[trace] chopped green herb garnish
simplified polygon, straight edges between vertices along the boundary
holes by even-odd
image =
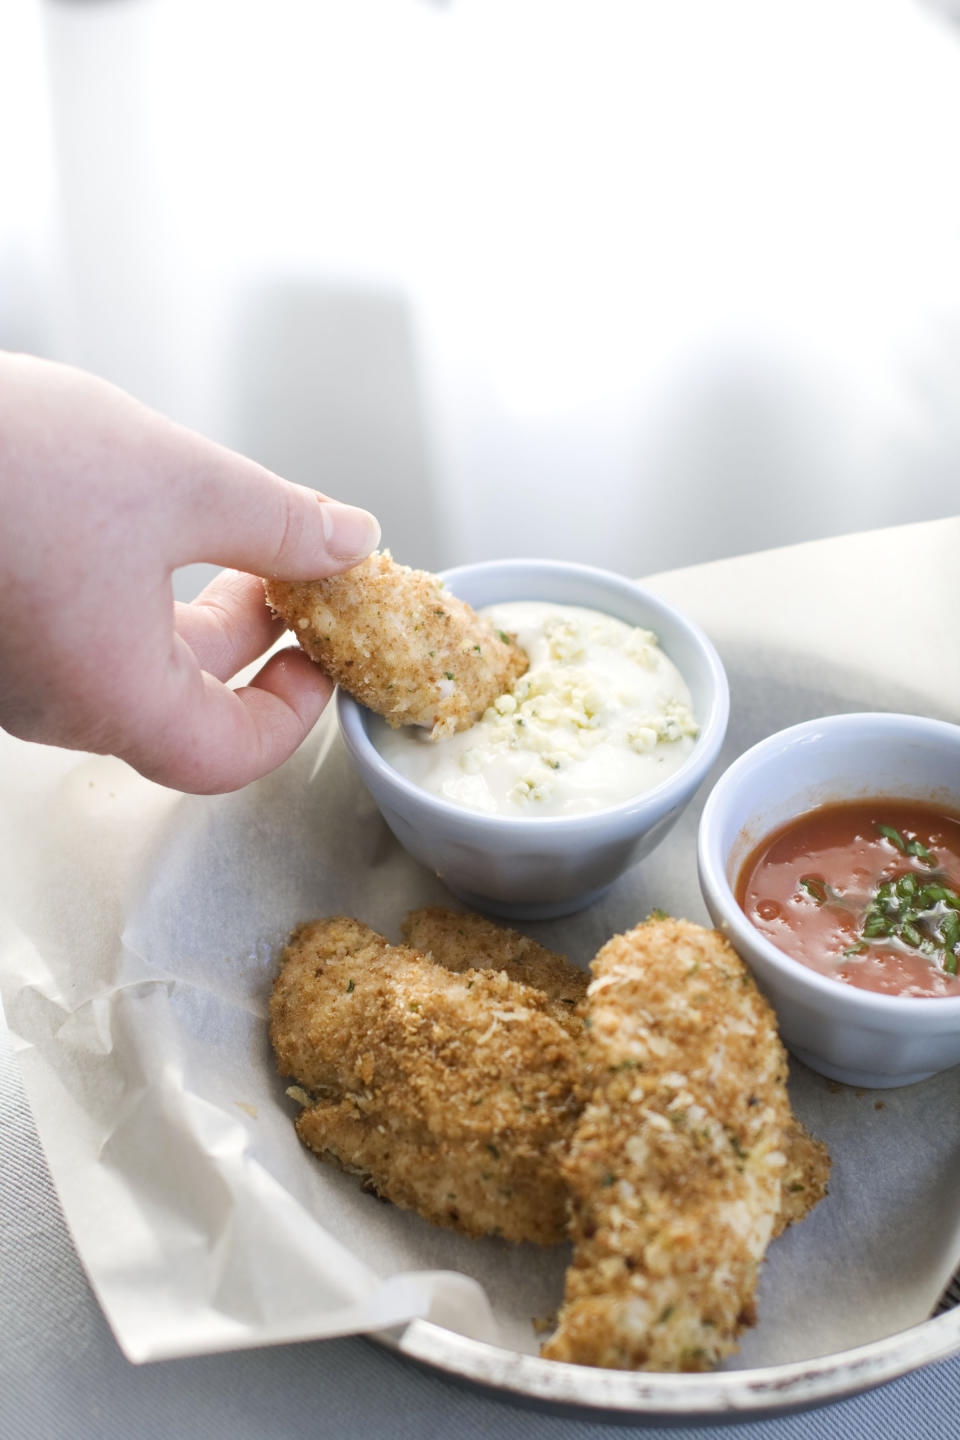
[[[925,864],[932,867],[936,864],[936,858],[933,852],[931,851],[917,839],[913,839],[907,843],[906,849],[906,853],[920,859],[921,863]]]
[[[353,978],[350,979],[346,987],[347,993],[351,993],[355,988],[355,983]]]
[[[938,884],[928,884],[923,888],[918,899],[923,908],[930,908],[937,903],[941,902],[954,909],[960,909],[960,897],[957,893],[945,886]]]
[[[449,671],[445,673],[445,678],[452,681],[454,678],[454,673]]]
[[[921,953],[940,963],[947,974],[956,974],[960,950],[960,895],[948,884],[942,870],[924,881],[916,871],[910,870],[879,884],[862,917],[860,941],[843,952],[847,955],[861,953],[872,940],[903,946]],[[918,838],[907,840],[895,827],[877,824],[877,831],[903,854],[913,857],[926,866],[936,867],[937,855]]]
[[[876,828],[879,834],[890,841],[902,854],[912,856],[919,859],[922,863],[932,867],[936,864],[936,855],[917,838],[905,840],[903,836],[895,827],[882,824],[878,824]]]
[[[817,905],[821,905],[829,903],[843,903],[844,896],[818,876],[804,876],[799,878],[799,884],[814,900]]]
[[[496,633],[501,641],[505,644],[510,644],[511,642],[509,635],[501,629],[497,629]]]
[[[960,917],[956,910],[949,910],[940,924],[938,934],[944,945],[950,950],[955,950],[960,944]]]

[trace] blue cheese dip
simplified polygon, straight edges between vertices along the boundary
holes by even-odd
[[[682,766],[692,750],[698,731],[688,688],[676,667],[659,648],[656,635],[594,610],[544,602],[508,602],[479,611],[498,629],[515,634],[531,660],[529,670],[468,729],[433,743],[413,727],[391,730],[380,719],[371,722],[370,737],[383,758],[406,779],[454,804],[485,813],[522,818],[579,814],[610,808],[661,783]]]

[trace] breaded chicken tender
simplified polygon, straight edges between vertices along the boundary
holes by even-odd
[[[792,1223],[799,1221],[826,1195],[830,1168],[830,1159],[826,1145],[812,1136],[794,1116],[786,1132],[784,1145],[787,1161],[782,1178],[781,1207],[774,1226],[774,1239]]]
[[[565,1237],[567,1192],[559,1170],[580,1106],[577,1089],[580,1067],[575,1040],[550,1014],[551,1001],[542,992],[491,969],[451,972],[412,948],[393,945],[353,919],[335,917],[299,927],[292,936],[270,999],[271,1035],[281,1074],[294,1076],[305,1093],[296,1128],[305,1145],[361,1177],[374,1192],[437,1223],[472,1235],[497,1234],[511,1240],[553,1244]]]
[[[588,1099],[563,1167],[572,1197],[573,1258],[556,1332],[541,1351],[548,1358],[601,1367],[671,1371],[705,1370],[736,1349],[740,1329],[755,1321],[754,1296],[759,1265],[774,1231],[802,1215],[824,1189],[826,1153],[802,1131],[792,1116],[786,1090],[787,1063],[772,1013],[737,954],[719,934],[686,922],[663,918],[611,939],[594,958],[585,1009],[584,1092]],[[806,1189],[784,1192],[784,1174]]]
[[[431,959],[453,973],[461,973],[466,970],[500,970],[511,979],[541,991],[548,999],[548,1013],[570,1033],[578,1037],[582,1030],[582,1020],[576,1008],[586,994],[589,976],[560,956],[514,930],[496,924],[475,912],[458,912],[435,906],[411,911],[403,922],[403,935],[408,945],[429,955]]]
[[[292,630],[306,653],[359,702],[381,715],[393,727],[413,725],[427,728],[434,740],[468,727],[528,669],[529,660],[512,638],[480,618],[466,603],[447,592],[435,575],[396,564],[388,551],[376,552],[350,570],[323,580],[307,582],[265,581],[267,602]]]

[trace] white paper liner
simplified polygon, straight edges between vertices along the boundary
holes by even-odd
[[[0,853],[8,894],[0,963],[3,1003],[52,1174],[87,1275],[127,1356],[143,1360],[393,1327],[417,1315],[520,1351],[537,1351],[532,1321],[557,1309],[568,1254],[458,1237],[360,1192],[357,1182],[303,1151],[290,1123],[296,1108],[275,1072],[264,1021],[276,954],[293,923],[312,916],[346,911],[396,939],[403,914],[413,906],[450,900],[440,883],[402,853],[351,770],[330,716],[283,769],[235,796],[182,798],[144,781],[118,762],[28,746],[0,734],[0,778],[7,801]],[[956,527],[935,525],[807,546],[660,577],[654,586],[707,626],[727,665],[734,700],[730,733],[716,773],[758,737],[795,721],[846,709],[903,709],[955,719],[960,711],[960,673],[944,679],[940,616],[955,596]],[[834,1166],[828,1199],[772,1246],[759,1289],[759,1322],[729,1366],[765,1365],[823,1355],[903,1329],[929,1315],[960,1260],[960,1120],[955,1071],[898,1091],[858,1092],[828,1082],[793,1064],[790,1090],[799,1116],[830,1145]],[[610,935],[635,924],[654,907],[706,922],[695,871],[695,834],[705,788],[658,851],[586,913],[522,928],[583,966]],[[862,605],[862,566],[896,563],[901,581],[924,574],[926,626],[889,603]],[[892,665],[889,644],[909,623],[910,641]]]

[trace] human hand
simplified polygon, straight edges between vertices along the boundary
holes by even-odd
[[[378,544],[380,530],[373,516],[276,477],[253,462],[161,417],[109,384],[81,371],[24,356],[0,355],[0,726],[22,739],[120,756],[151,780],[193,793],[235,790],[279,765],[307,735],[331,694],[331,683],[297,647],[270,658],[250,685],[232,691],[225,682],[269,648],[284,629],[266,607],[260,577],[319,579],[355,565]],[[174,603],[173,569],[198,560],[229,567],[190,605]]]

